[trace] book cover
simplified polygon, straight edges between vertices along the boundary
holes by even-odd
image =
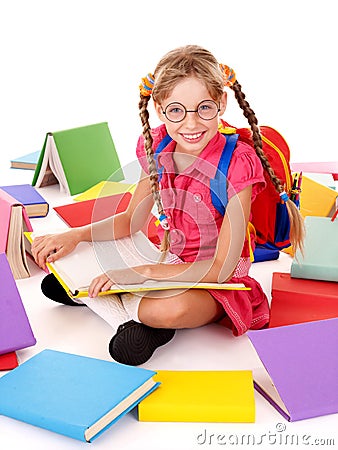
[[[39,149],[38,151],[32,152],[13,159],[10,161],[11,165],[11,168],[13,168],[35,170],[41,152]]]
[[[303,279],[291,278],[290,273],[275,272],[272,277],[271,302],[271,307],[269,328],[280,326],[338,317],[338,283],[332,282]]]
[[[47,214],[49,209],[49,205],[42,195],[30,184],[22,184],[18,185],[0,186],[0,188],[16,199],[20,203],[24,205],[28,216],[30,218],[45,217]]]
[[[153,379],[155,372],[147,369],[129,366],[99,359],[46,349],[31,358],[0,378],[0,414],[83,441],[91,442],[133,408],[146,396],[159,386]]]
[[[146,264],[156,264],[160,259],[161,253],[151,241],[140,231],[130,236],[116,240],[108,241],[80,242],[74,251],[52,263],[47,263],[49,270],[54,274],[69,296],[75,298],[88,297],[88,288],[91,280],[100,274],[112,269],[121,269]],[[110,290],[102,292],[98,295],[113,294],[123,292],[142,292],[175,289],[212,289],[235,290],[249,290],[243,283],[206,283],[147,280],[142,284],[134,284],[114,285]],[[180,261],[177,256],[169,253],[165,262],[170,263]],[[26,233],[27,238],[32,242],[34,235]]]
[[[0,292],[0,354],[4,354],[35,345],[36,341],[19,292],[6,256],[4,253],[0,253],[0,271],[1,275]]]
[[[304,221],[305,229],[304,250],[302,254],[298,249],[291,265],[291,277],[296,278],[300,278],[338,282],[338,220],[332,221],[330,217],[325,217],[307,216]]]
[[[300,212],[303,217],[310,216],[316,216],[327,217],[332,213],[335,207],[335,201],[338,196],[338,192],[331,188],[308,177],[303,175],[302,179],[300,199]]]
[[[6,192],[0,189],[0,253],[6,253],[9,263],[15,279],[25,278],[30,276],[29,268],[27,263],[25,247],[24,236],[24,231],[32,232],[32,226],[28,217],[25,207],[14,198]]]
[[[53,208],[68,226],[75,227],[86,225],[110,217],[115,214],[125,211],[128,206],[132,196],[131,192],[123,192],[123,193],[100,197],[76,202],[65,205],[57,206]],[[159,244],[160,242],[157,231],[156,220],[156,217],[151,213],[146,224],[143,226],[142,231],[154,244]],[[119,185],[123,183],[115,183]]]
[[[131,197],[131,193],[127,192],[125,193],[117,194],[100,198],[81,201],[59,206],[53,208],[56,212],[64,221],[67,224],[71,227],[77,227],[89,224],[110,217],[115,214],[125,211],[129,204]]]
[[[45,140],[33,178],[32,185],[38,187],[42,187],[46,185],[59,183],[61,191],[71,195],[78,194],[88,189],[101,181],[107,180],[120,181],[124,179],[124,175],[120,163],[107,122],[95,124],[51,133],[47,133]]]
[[[249,332],[247,334],[263,365],[257,371],[253,370],[255,387],[287,420],[294,421],[337,413],[338,407],[338,318],[329,319]]]
[[[130,192],[132,195],[136,187],[136,184],[131,184],[122,182],[106,181],[101,181],[93,186],[82,193],[78,195],[73,198],[74,201],[82,201],[96,199],[102,197]]]
[[[159,370],[154,378],[162,384],[153,394],[142,401],[138,407],[138,416],[140,421],[189,422],[255,422],[255,407],[252,371],[183,371]]]
[[[18,361],[17,356],[15,352],[8,352],[10,353],[0,354],[0,371],[7,371],[12,369],[18,366]]]
[[[316,173],[331,174],[334,180],[338,180],[338,161],[330,161],[328,162],[318,161],[316,162],[297,162],[291,163],[291,167],[292,171],[298,172],[302,171],[303,172]]]

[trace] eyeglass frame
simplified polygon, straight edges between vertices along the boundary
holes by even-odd
[[[200,119],[208,121],[214,119],[220,111],[221,110],[220,105],[221,104],[217,104],[214,100],[205,99],[198,103],[197,108],[194,110],[188,110],[182,103],[178,102],[172,102],[167,105],[164,110],[162,106],[161,105],[162,110],[162,114],[164,114],[167,119],[168,120],[173,123],[179,123],[183,121],[186,117],[188,112],[192,112],[197,113]],[[198,111],[201,104],[205,103],[203,102],[210,102],[216,105],[217,108],[216,114],[213,117],[208,119],[201,117]],[[182,106],[183,109],[185,114],[184,115],[182,119],[176,121],[172,120],[167,117],[166,111],[169,106],[175,104]]]

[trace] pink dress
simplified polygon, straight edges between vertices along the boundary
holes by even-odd
[[[171,252],[177,255],[185,262],[209,259],[213,257],[223,217],[215,208],[212,203],[210,191],[210,179],[214,178],[220,157],[225,144],[225,136],[218,132],[204,149],[200,155],[183,173],[177,175],[173,158],[176,143],[172,140],[162,151],[158,157],[158,165],[162,172],[160,183],[162,203],[170,225]],[[269,308],[268,301],[259,283],[248,275],[251,264],[249,254],[249,242],[245,241],[241,256],[236,266],[233,276],[229,281],[236,283],[241,282],[252,289],[247,291],[231,291],[209,290],[210,294],[222,305],[226,313],[226,318],[221,323],[230,327],[235,335],[241,335],[249,329],[260,329],[269,322]],[[242,142],[238,142],[230,163],[228,175],[228,199],[248,186],[252,184],[252,201],[265,186],[265,182],[262,165],[253,148]],[[141,165],[145,172],[149,173],[143,145],[143,137],[140,136],[137,147],[137,156]],[[152,130],[155,149],[166,132],[165,125]]]

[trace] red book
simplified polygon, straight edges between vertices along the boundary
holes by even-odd
[[[0,355],[0,371],[5,371],[13,369],[17,367],[18,366],[18,362],[16,353],[15,352],[11,352],[9,353],[8,353]]]
[[[116,194],[95,199],[86,200],[65,205],[57,206],[53,208],[62,219],[71,227],[76,227],[85,225],[99,221],[126,210],[133,195],[129,192]],[[152,215],[150,215],[149,221],[142,230],[154,244],[159,244],[159,239],[157,235],[157,228],[155,224],[156,218]]]
[[[270,328],[281,326],[326,319],[338,317],[338,283],[334,282],[311,280],[307,279],[291,278],[289,273],[274,272],[272,280],[272,291]]]

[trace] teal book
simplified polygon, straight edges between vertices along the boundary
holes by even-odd
[[[39,151],[32,152],[13,159],[9,162],[11,162],[11,168],[24,169],[35,170],[38,162],[41,151],[42,150],[37,150]]]
[[[31,358],[0,378],[0,414],[76,439],[83,441],[91,442],[132,409],[144,398],[159,386],[159,382],[154,381],[153,376],[157,373],[147,369],[120,364],[115,362],[46,349]]]
[[[47,133],[41,153],[33,176],[32,185],[38,187],[42,187],[54,184],[59,184],[61,192],[71,195],[82,193],[96,184],[102,181],[114,181],[118,182],[123,180],[124,176],[109,128],[107,122],[100,123],[61,131]]]
[[[303,254],[298,250],[296,253],[291,266],[291,277],[327,281],[338,282],[338,219],[332,221],[330,217],[307,216],[305,219],[305,232],[304,249]]]

